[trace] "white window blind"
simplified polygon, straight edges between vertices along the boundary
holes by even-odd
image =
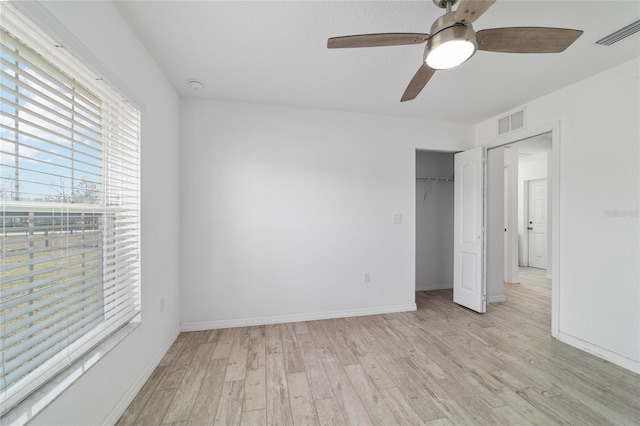
[[[6,412],[48,380],[112,333],[136,317],[139,312],[139,149],[140,115],[137,110],[7,2],[2,2],[0,68],[0,213],[1,217],[0,256],[0,416]]]

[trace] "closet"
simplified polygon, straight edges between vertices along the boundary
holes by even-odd
[[[453,257],[454,223],[453,219],[454,205],[454,153],[426,151],[416,151],[416,291],[443,289],[453,288]]]

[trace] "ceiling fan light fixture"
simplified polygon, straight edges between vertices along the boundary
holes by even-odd
[[[434,21],[429,34],[423,33],[384,33],[362,34],[328,38],[327,48],[373,47],[418,44],[426,43],[422,64],[414,75],[401,98],[401,103],[414,99],[431,79],[436,71],[457,67],[472,57],[478,49],[491,52],[512,53],[561,53],[579,38],[584,31],[572,29],[545,27],[511,27],[487,29],[475,32],[472,24],[494,4],[496,0],[432,0],[439,8],[447,9],[445,13]],[[451,7],[458,1],[460,4],[454,12]],[[635,28],[627,32],[625,27],[625,34],[632,33]]]
[[[453,68],[459,66],[473,56],[477,50],[477,45],[475,33],[470,26],[462,25],[456,25],[442,30],[429,39],[425,51],[425,61],[426,65],[433,69],[440,70]]]

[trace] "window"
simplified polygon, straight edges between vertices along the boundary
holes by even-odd
[[[135,108],[9,4],[2,2],[0,68],[0,216],[1,220],[0,251],[0,416],[6,412],[52,377],[139,314],[139,148],[140,114]]]

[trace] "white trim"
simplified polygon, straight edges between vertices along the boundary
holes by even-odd
[[[504,295],[500,295],[498,296],[489,296],[487,300],[488,305],[489,304],[494,303],[499,303],[507,301]]]
[[[552,189],[551,205],[552,235],[551,253],[547,253],[547,259],[552,258],[551,265],[547,265],[547,272],[551,266],[552,278],[552,306],[551,333],[553,337],[558,338],[560,327],[559,323],[560,297],[560,225],[560,186],[561,172],[560,168],[561,138],[561,125],[559,121],[552,126],[552,147],[551,151],[552,159],[552,176],[547,175],[548,185],[550,181]]]
[[[140,391],[155,369],[159,364],[164,356],[168,351],[180,333],[180,328],[176,327],[148,365],[146,369],[142,372],[138,378],[116,405],[107,417],[102,424],[105,425],[115,425],[119,419],[124,413],[133,400]]]
[[[484,147],[482,156],[483,162],[482,175],[483,173],[482,200],[482,221],[481,219],[482,227],[482,274],[481,272],[483,298],[482,307],[482,313],[486,313],[487,304],[491,302],[487,302],[487,282],[488,260],[487,252],[488,244],[487,230],[488,226],[488,200],[487,196],[488,192],[488,151],[486,147]],[[455,213],[455,206],[454,208],[454,215]]]
[[[529,187],[531,180],[525,180],[523,183],[523,191],[522,195],[523,199],[523,228],[518,230],[522,232],[522,253],[518,253],[522,255],[524,266],[529,267],[529,234],[527,229],[529,225],[528,226],[529,216],[529,195],[530,189]],[[549,255],[547,252],[547,256]],[[547,196],[548,199],[548,193]]]
[[[415,303],[401,305],[395,305],[334,311],[319,312],[306,314],[295,314],[264,317],[258,317],[239,319],[230,319],[196,322],[185,322],[181,323],[181,331],[185,332],[190,331],[198,331],[214,329],[240,327],[273,324],[296,322],[327,319],[363,316],[401,312],[416,311],[417,307]]]
[[[591,354],[595,356],[610,362],[640,375],[640,362],[626,357],[610,351],[606,349],[565,333],[560,332],[558,336],[559,340],[567,344]]]
[[[447,283],[438,283],[424,284],[420,284],[416,285],[416,291],[427,291],[436,290],[449,289],[453,289],[453,284],[454,283],[451,282]]]

